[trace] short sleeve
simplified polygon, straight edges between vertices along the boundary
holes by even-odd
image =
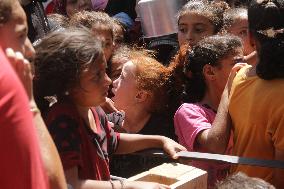
[[[175,132],[178,137],[179,143],[183,145],[190,151],[196,150],[198,149],[194,149],[194,146],[195,140],[200,131],[211,128],[211,124],[209,118],[207,118],[206,114],[203,109],[202,110],[199,106],[192,104],[183,104],[177,111],[174,117],[174,120]]]
[[[109,122],[105,113],[102,109],[101,107],[96,107],[94,110],[97,114],[101,124],[102,124],[102,126],[105,131],[107,138],[107,153],[110,155],[112,155],[116,150],[118,146],[119,140],[119,133],[115,132],[111,126],[110,122]]]
[[[48,126],[49,131],[55,143],[61,159],[64,169],[68,169],[81,164],[80,149],[80,138],[79,131],[78,129],[79,125],[76,121],[76,120],[69,116],[65,115],[60,115],[55,118]]]
[[[108,154],[112,155],[113,154],[114,154],[118,146],[119,141],[119,137],[120,137],[119,133],[115,132],[110,125],[108,121],[107,123],[109,131],[108,143],[109,145],[108,150]]]

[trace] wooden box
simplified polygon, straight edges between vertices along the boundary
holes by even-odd
[[[206,189],[207,187],[207,172],[197,168],[190,166],[182,164],[176,163],[165,163],[161,165],[153,168],[147,171],[134,176],[126,180],[135,181],[140,181],[157,182],[163,184],[168,185],[173,189]]]

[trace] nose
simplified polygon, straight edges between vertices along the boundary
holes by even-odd
[[[112,81],[106,73],[105,76],[105,81],[106,85],[110,86],[112,82]]]
[[[112,84],[113,86],[113,88],[117,88],[118,83],[118,79],[115,79]]]
[[[35,50],[33,46],[32,45],[31,41],[27,38],[24,45],[24,54],[25,58],[32,59],[34,58],[35,54]]]
[[[193,39],[193,34],[191,30],[190,31],[190,28],[186,34],[186,39],[188,43],[192,43]]]

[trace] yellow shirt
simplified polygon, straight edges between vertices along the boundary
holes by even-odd
[[[229,107],[229,112],[232,118],[234,134],[234,141],[233,154],[238,156],[262,159],[274,159],[274,154],[275,148],[284,152],[284,79],[277,79],[268,81],[263,80],[256,76],[251,77],[247,77],[246,74],[249,69],[249,66],[240,70],[233,82]],[[259,177],[269,182],[272,179],[273,169],[239,165],[232,168],[233,172],[241,171],[252,177]]]

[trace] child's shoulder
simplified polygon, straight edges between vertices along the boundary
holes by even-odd
[[[53,120],[59,117],[63,117],[61,116],[68,117],[74,119],[79,119],[79,115],[77,111],[75,106],[73,104],[66,101],[61,101],[63,102],[58,102],[54,104],[50,107],[45,115],[46,119],[49,120]]]

